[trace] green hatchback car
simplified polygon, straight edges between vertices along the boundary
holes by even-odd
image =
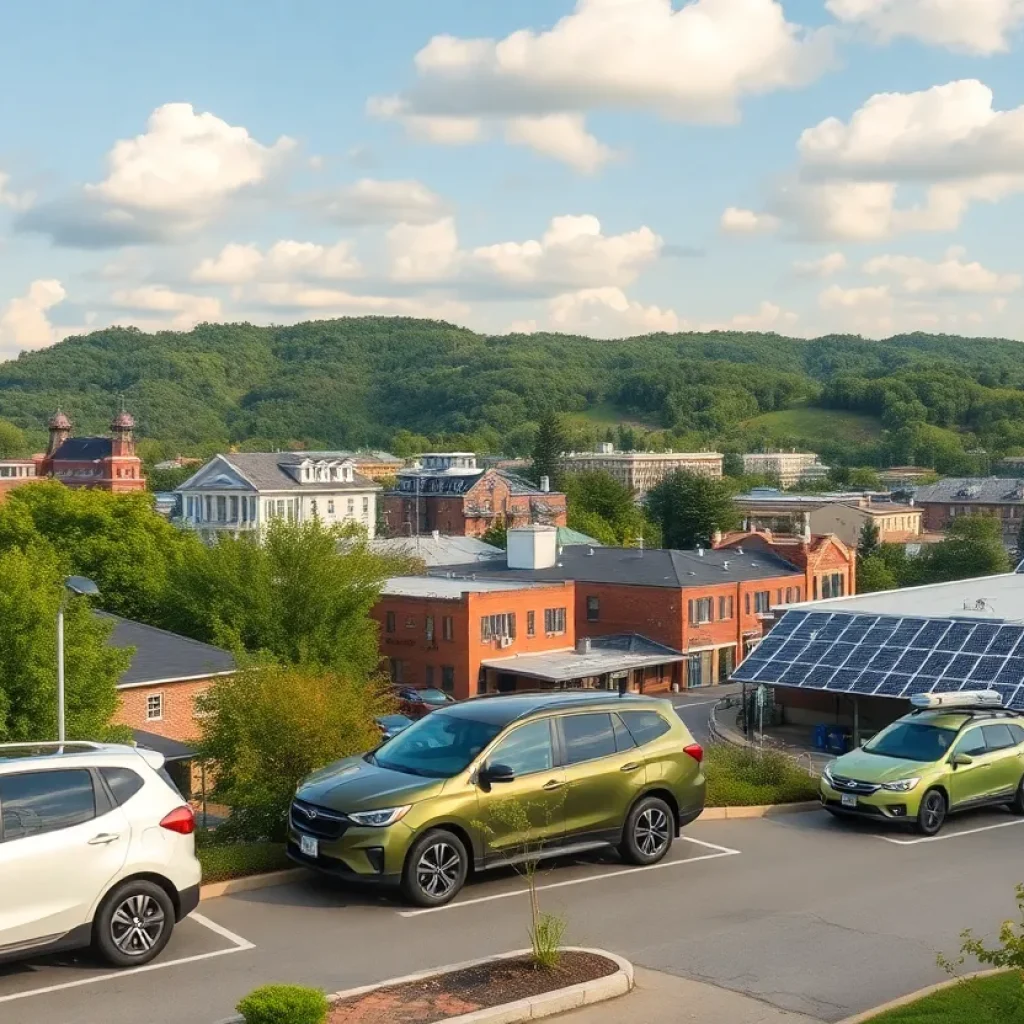
[[[822,775],[819,794],[824,808],[836,816],[854,816],[888,822],[911,823],[926,837],[937,834],[949,814],[986,805],[1007,804],[1016,814],[1024,814],[1024,715],[991,707],[959,707],[952,701],[940,706],[917,710],[891,724],[862,747],[828,764]]]
[[[696,819],[704,809],[703,753],[668,701],[634,695],[551,693],[481,697],[439,708],[368,754],[339,761],[311,775],[299,787],[290,810],[288,854],[296,862],[340,878],[400,886],[406,898],[418,906],[439,906],[454,898],[472,872],[528,860],[615,847],[629,863],[648,866],[664,858],[680,827]]]

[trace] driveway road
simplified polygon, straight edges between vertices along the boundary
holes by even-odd
[[[955,951],[964,926],[990,933],[1013,911],[1013,887],[1020,879],[1024,821],[995,811],[953,822],[937,841],[915,842],[909,837],[836,822],[817,811],[762,820],[695,823],[687,829],[666,863],[646,870],[625,869],[612,858],[569,863],[543,871],[542,904],[567,916],[570,942],[613,949],[643,966],[735,990],[780,1007],[831,1022],[940,979],[935,953]],[[238,998],[259,984],[274,981],[302,983],[335,990],[525,945],[528,908],[519,876],[508,874],[475,881],[450,908],[420,914],[383,896],[358,894],[316,880],[203,902],[202,921],[188,921],[156,966],[143,974],[108,974],[83,959],[0,968],[0,1019],[6,1024],[212,1024],[229,1016]]]

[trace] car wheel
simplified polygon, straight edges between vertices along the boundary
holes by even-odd
[[[462,889],[468,874],[469,860],[467,851],[462,841],[453,833],[439,829],[428,832],[413,845],[406,859],[402,881],[402,892],[408,900],[418,906],[434,907],[446,904]]]
[[[149,963],[163,950],[170,938],[175,922],[174,907],[167,893],[157,884],[144,880],[128,880],[112,890],[103,902],[95,919],[93,929],[93,945],[98,954],[109,963],[118,967],[133,967]]]
[[[916,823],[917,831],[926,836],[933,836],[939,832],[944,822],[947,812],[946,800],[941,791],[937,789],[931,789],[922,796]]]
[[[1024,778],[1022,778],[1017,788],[1015,796],[1009,805],[1011,811],[1015,814],[1020,815],[1024,815]]]
[[[665,801],[657,797],[649,797],[639,801],[632,809],[627,819],[620,848],[620,855],[629,863],[642,866],[656,863],[664,858],[670,850],[675,834],[675,818],[671,809]]]

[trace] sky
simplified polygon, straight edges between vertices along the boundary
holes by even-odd
[[[0,11],[0,360],[113,324],[184,331],[201,322],[286,323],[351,315],[405,315],[438,318],[489,333],[563,331],[603,338],[686,330],[759,330],[801,336],[848,332],[878,339],[909,331],[1024,338],[1024,0],[341,0],[186,0],[160,5],[129,0],[9,0]]]

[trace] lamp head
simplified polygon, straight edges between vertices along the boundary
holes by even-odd
[[[92,580],[86,577],[80,576],[70,576],[64,579],[64,587],[73,594],[84,596],[95,596],[99,594],[99,589],[96,583]]]

